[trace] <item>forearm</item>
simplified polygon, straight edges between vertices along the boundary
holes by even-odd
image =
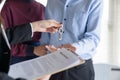
[[[87,38],[88,39],[83,39],[79,41],[72,44],[72,47],[73,45],[76,49],[76,51],[75,52],[79,55],[83,55],[87,53],[89,53],[93,51],[97,48],[98,45],[100,40],[98,38],[98,40]]]
[[[7,29],[6,32],[8,39],[10,43],[10,44],[14,44],[23,42],[31,40],[32,38],[31,39],[32,32],[30,24],[24,24],[26,25],[22,25],[11,28]]]
[[[102,26],[100,26],[102,15],[102,7],[103,9],[102,4],[103,4],[101,0],[98,0],[94,2],[93,6],[90,10],[88,20],[87,18],[87,23],[85,27],[87,28],[85,30],[87,31],[83,34],[83,38],[82,36],[79,41],[75,43],[71,44],[77,48],[76,53],[77,53],[85,59],[87,59],[92,58],[95,53],[96,53],[96,49],[100,41],[100,27]]]

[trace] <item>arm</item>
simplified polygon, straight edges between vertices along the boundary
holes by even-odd
[[[88,52],[89,54],[88,55],[90,55],[92,57],[93,54],[91,54],[90,51],[94,51],[98,45],[100,40],[100,23],[101,19],[102,15],[101,17],[102,13],[101,15],[102,11],[102,1],[100,0],[93,0],[96,1],[92,3],[92,6],[89,12],[89,13],[86,25],[86,32],[84,33],[84,37],[77,42],[76,42],[71,45],[74,46],[76,49],[76,51],[74,51],[80,55],[86,55]]]
[[[14,44],[23,42],[31,40],[32,38],[31,39],[32,32],[30,24],[26,24],[24,25],[18,26],[7,29],[6,32],[8,39],[10,43],[10,44]]]
[[[7,36],[10,43],[10,44],[14,44],[24,42],[30,40],[31,40],[32,34],[32,33],[37,32],[46,32],[53,33],[57,31],[62,25],[58,22],[54,20],[42,20],[40,21],[32,22],[30,26],[30,24],[26,24],[10,28],[6,30]],[[29,48],[32,48],[28,50],[30,50],[29,53],[33,52],[33,46],[29,46]]]
[[[61,25],[59,22],[58,22],[54,20],[42,20],[40,21],[32,22],[30,26],[30,24],[26,24],[14,27],[7,29],[6,31],[8,38],[9,42],[12,44],[19,43],[31,40],[32,34],[32,33],[37,32],[48,32],[53,33],[57,31],[59,27],[60,29]]]

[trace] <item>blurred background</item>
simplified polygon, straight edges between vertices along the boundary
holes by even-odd
[[[99,45],[97,50],[97,54],[95,55],[93,60],[95,64],[96,63],[105,63],[109,64],[120,65],[120,30],[119,32],[120,26],[120,8],[119,10],[120,6],[120,0],[103,0],[104,3],[103,14],[101,28],[101,41]],[[42,3],[42,4],[46,6],[47,0],[37,0],[37,1]]]

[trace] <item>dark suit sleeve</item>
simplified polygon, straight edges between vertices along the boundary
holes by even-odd
[[[10,55],[10,51],[7,45],[6,44],[6,43],[1,33],[0,34],[0,72],[6,72],[7,73],[9,69],[9,65]]]
[[[11,45],[12,44],[20,43],[31,40],[32,38],[31,39],[32,32],[30,24],[25,24],[23,25],[18,26],[11,28],[7,29],[6,32],[8,39]]]
[[[31,38],[32,33],[30,24],[24,24],[26,25],[17,26],[6,30],[6,32],[8,39],[11,45],[12,44],[21,43],[32,39]],[[7,73],[9,69],[10,51],[7,45],[6,44],[6,43],[1,33],[0,34],[0,72],[6,72]],[[32,49],[34,48],[30,47],[31,50],[34,50]]]

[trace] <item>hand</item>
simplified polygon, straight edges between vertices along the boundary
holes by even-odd
[[[60,27],[63,27],[61,26],[63,25],[58,22],[54,20],[39,20],[41,21],[32,22],[33,32],[48,32],[52,33],[57,32]]]
[[[77,51],[76,50],[76,48],[70,44],[65,44],[61,46],[58,47],[61,48],[65,48],[73,52]]]
[[[38,56],[42,56],[47,54],[47,51],[52,52],[59,50],[59,48],[57,48],[52,45],[44,45],[42,46],[38,46],[34,47],[34,54]]]
[[[47,45],[45,46],[48,51],[53,52],[59,50],[61,48],[65,48],[72,51],[73,52],[77,51],[76,50],[76,48],[70,44],[64,44],[64,45],[57,47],[56,47],[52,45]]]
[[[49,80],[49,79],[51,75],[46,75],[48,76],[44,76],[40,78],[36,79],[37,80]]]
[[[47,50],[45,46],[38,46],[34,47],[34,54],[38,56],[42,56],[47,54]]]
[[[49,52],[53,52],[59,50],[59,48],[54,47],[56,46],[51,45],[47,45],[45,46],[46,48]]]

